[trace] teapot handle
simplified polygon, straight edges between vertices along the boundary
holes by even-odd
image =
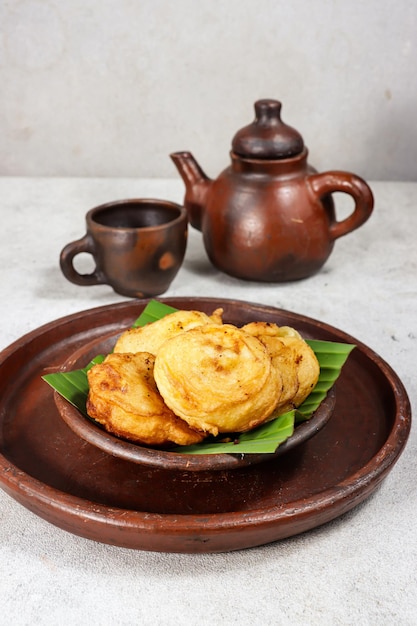
[[[364,180],[352,173],[340,171],[330,171],[308,176],[308,181],[313,192],[316,197],[321,198],[326,195],[336,192],[346,193],[352,197],[355,204],[353,212],[347,217],[340,221],[333,221],[330,225],[329,232],[331,241],[345,235],[361,226],[370,216],[373,210],[374,200],[372,192],[370,188]]]

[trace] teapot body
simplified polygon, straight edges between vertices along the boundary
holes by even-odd
[[[318,173],[307,163],[308,152],[300,133],[280,120],[281,102],[274,100],[266,99],[255,102],[256,120],[237,132],[232,140],[231,163],[215,181],[209,179],[190,152],[178,152],[170,155],[186,184],[185,204],[191,225],[202,231],[205,248],[211,262],[219,269],[238,278],[256,281],[277,282],[298,280],[316,273],[326,261],[332,251],[335,240],[361,226],[371,215],[373,208],[373,195],[365,181],[354,174],[336,170]],[[354,211],[341,221],[337,221],[332,195],[335,191],[350,195],[354,202]]]
[[[334,243],[330,230],[335,220],[334,206],[330,194],[319,198],[310,187],[308,177],[317,173],[307,162],[307,149],[300,154],[289,159],[269,160],[245,159],[232,154],[232,162],[211,185],[202,219],[201,227],[205,248],[211,262],[219,269],[238,278],[255,281],[278,282],[302,279],[315,273],[322,267],[332,251]]]

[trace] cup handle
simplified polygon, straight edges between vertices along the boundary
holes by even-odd
[[[342,192],[352,196],[355,204],[353,212],[347,217],[340,221],[333,221],[330,225],[329,232],[331,241],[345,235],[361,226],[370,216],[373,210],[374,202],[372,191],[365,181],[361,178],[352,173],[339,171],[329,171],[323,173],[308,175],[308,182],[313,193],[316,197],[321,198],[334,192]]]
[[[74,268],[73,261],[74,257],[81,253],[87,253],[92,255],[95,260],[95,248],[93,238],[88,233],[85,236],[80,239],[67,244],[62,250],[60,254],[60,265],[63,275],[71,282],[83,286],[89,286],[98,284],[102,284],[107,282],[104,275],[95,267],[93,273],[87,274],[81,274]]]

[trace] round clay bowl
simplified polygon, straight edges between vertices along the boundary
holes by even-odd
[[[137,464],[173,470],[206,471],[234,469],[256,464],[267,461],[284,454],[303,443],[316,434],[327,423],[331,416],[335,405],[335,391],[331,389],[327,396],[320,406],[310,419],[295,426],[294,434],[278,447],[274,453],[242,454],[187,454],[142,446],[118,437],[108,432],[98,423],[87,417],[58,393],[54,391],[54,399],[60,415],[65,422],[79,437],[111,455]],[[100,354],[108,354],[112,349],[121,330],[110,334],[91,341],[74,352],[62,366],[61,371],[69,371],[85,367],[91,359]]]

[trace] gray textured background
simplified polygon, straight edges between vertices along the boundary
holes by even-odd
[[[169,3],[162,0],[47,0],[0,0],[0,175],[71,176],[177,177],[176,171],[168,156],[172,150],[190,149],[210,176],[214,176],[229,163],[228,153],[233,132],[253,119],[253,102],[261,97],[272,97],[283,101],[283,119],[301,132],[310,151],[310,162],[319,169],[346,169],[372,180],[417,180],[417,4],[412,0],[317,0],[313,3],[306,0],[199,0],[178,0]]]

